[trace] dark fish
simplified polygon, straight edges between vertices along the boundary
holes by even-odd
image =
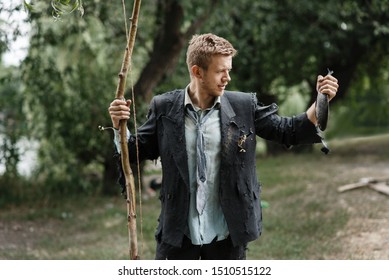
[[[323,131],[326,129],[329,115],[329,101],[328,96],[329,95],[318,92],[316,102],[316,117],[318,121],[318,126],[321,131]],[[328,69],[328,74],[326,75],[331,75],[333,72]]]
[[[319,127],[321,131],[324,131],[326,129],[328,120],[329,111],[329,107],[328,96],[325,94],[319,93],[317,94],[316,105],[316,117],[318,121],[318,127]]]

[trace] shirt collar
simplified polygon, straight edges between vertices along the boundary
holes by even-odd
[[[189,92],[189,85],[185,88],[185,92],[184,105],[185,107],[190,106],[197,111],[200,109],[198,107],[194,105],[190,97]],[[211,108],[206,108],[209,109],[210,109],[214,107],[219,108],[220,108],[221,101],[221,97],[219,96],[215,99],[214,103]]]

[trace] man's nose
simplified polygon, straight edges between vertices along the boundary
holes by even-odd
[[[229,72],[226,72],[223,78],[224,80],[224,81],[228,82],[231,81],[231,76],[230,78]]]

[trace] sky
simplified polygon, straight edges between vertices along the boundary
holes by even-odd
[[[21,11],[15,12],[11,14],[11,15],[4,11],[0,13],[1,24],[1,28],[5,28],[11,37],[12,33],[19,24],[23,36],[19,36],[16,41],[12,42],[9,47],[9,51],[4,54],[2,58],[5,65],[19,65],[21,61],[25,58],[28,50],[29,40],[29,35],[30,28],[29,24],[24,21],[27,17],[27,13],[23,8]],[[20,4],[21,0],[0,0],[1,4],[5,10],[11,9]]]

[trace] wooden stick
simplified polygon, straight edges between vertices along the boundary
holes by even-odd
[[[126,192],[127,196],[126,200],[127,204],[128,229],[129,239],[129,251],[130,259],[134,260],[139,258],[138,252],[137,235],[136,212],[135,186],[133,173],[130,165],[127,141],[127,120],[121,120],[119,126],[121,153],[121,160],[126,186]],[[137,24],[139,15],[141,0],[135,0],[134,3],[129,34],[121,68],[119,75],[119,79],[115,97],[118,99],[125,99],[124,95],[128,70],[130,65],[134,46],[137,29]]]
[[[338,192],[342,192],[358,188],[370,186],[368,185],[375,179],[371,178],[362,178],[358,181],[360,182],[348,184],[338,187]]]
[[[370,188],[383,194],[388,195],[389,195],[389,186],[385,183],[387,182],[378,182],[380,183],[375,183],[370,185],[369,188]]]
[[[387,182],[389,181],[389,177],[382,177],[378,178],[370,177],[365,177],[363,178],[362,178],[356,183],[347,184],[342,186],[338,187],[338,192],[343,192],[363,187],[370,187],[374,184],[380,183],[383,182]]]

